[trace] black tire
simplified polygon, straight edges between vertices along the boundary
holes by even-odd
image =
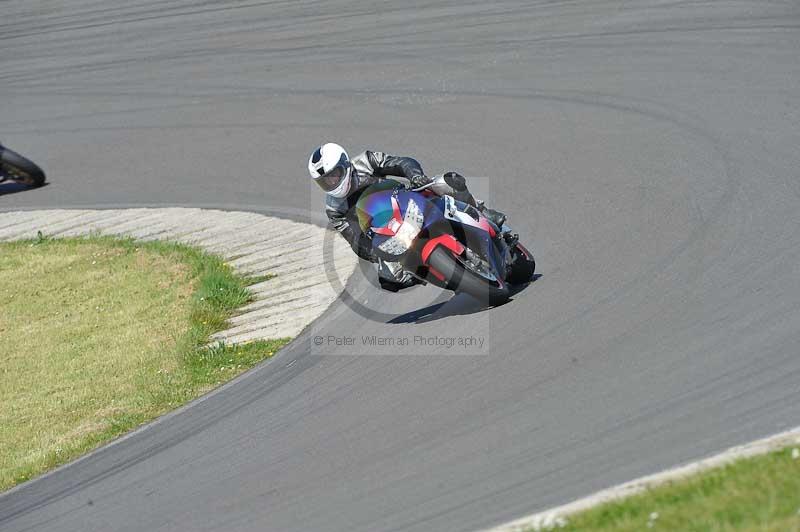
[[[38,187],[43,185],[45,181],[45,175],[42,169],[30,160],[7,148],[0,146],[0,176],[6,179],[11,179],[25,184],[31,186]]]
[[[535,272],[535,261],[533,255],[521,244],[517,243],[511,250],[512,258],[512,263],[507,281],[512,284],[524,284],[531,281]]]
[[[499,305],[505,303],[510,298],[509,289],[505,283],[495,284],[475,273],[465,268],[463,264],[448,249],[438,245],[428,257],[428,265],[445,277],[445,288],[459,292],[464,292],[489,305]]]

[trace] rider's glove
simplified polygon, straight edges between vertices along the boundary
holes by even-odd
[[[419,188],[428,185],[433,182],[433,179],[423,174],[412,176],[409,179],[412,188]]]

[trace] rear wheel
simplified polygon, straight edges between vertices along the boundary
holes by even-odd
[[[456,257],[451,251],[439,245],[433,250],[428,259],[428,266],[443,276],[445,288],[459,292],[465,292],[481,301],[490,305],[498,305],[506,302],[509,298],[509,290],[505,283],[487,272],[473,271],[467,262],[461,257]]]
[[[36,164],[24,157],[9,149],[4,147],[0,147],[0,179],[9,179],[31,186],[37,187],[43,185],[45,181],[45,174]]]

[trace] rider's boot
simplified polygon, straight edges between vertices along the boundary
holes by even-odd
[[[426,284],[426,283],[409,274],[399,282],[389,280],[379,277],[379,284],[381,289],[393,292],[397,292],[402,289],[409,288],[418,284]]]
[[[498,227],[502,229],[504,223],[506,219],[506,215],[499,211],[487,208],[483,201],[476,200],[468,190],[466,183],[466,179],[458,173],[453,171],[449,171],[442,176],[447,184],[453,189],[451,192],[456,199],[477,207],[481,212],[485,216]]]
[[[518,243],[519,239],[519,234],[514,232],[506,226],[505,230],[504,230],[502,235],[504,240],[506,244],[509,248],[513,248]]]
[[[385,290],[395,292],[405,288],[409,288],[418,284],[426,284],[425,282],[418,279],[410,273],[403,270],[402,266],[398,263],[385,261],[378,258],[378,278],[380,287]]]
[[[499,211],[486,207],[482,201],[478,201],[477,206],[480,211],[485,216],[495,225],[502,230],[502,228],[506,220],[507,216],[503,213]]]

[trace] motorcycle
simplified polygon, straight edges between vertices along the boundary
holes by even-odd
[[[370,186],[363,192],[356,205],[356,211],[361,229],[370,240],[374,254],[384,260],[399,263],[416,278],[442,288],[466,293],[490,305],[500,305],[510,298],[509,285],[525,284],[532,280],[535,270],[535,259],[507,226],[498,228],[474,206],[457,200],[449,195],[432,192],[443,178],[439,177],[429,185],[411,190],[396,180],[385,180]]]
[[[34,163],[28,159],[8,148],[0,144],[0,183],[9,180],[32,187],[38,187],[43,185],[45,181],[45,175],[42,169]]]

